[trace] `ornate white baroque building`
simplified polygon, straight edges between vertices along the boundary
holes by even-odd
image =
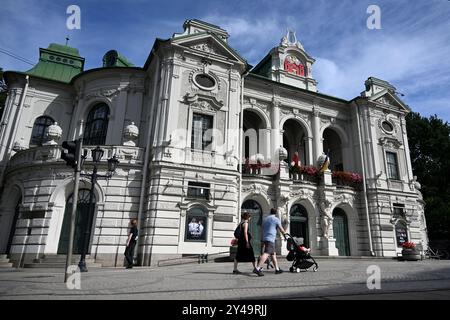
[[[281,220],[291,234],[303,237],[315,255],[337,255],[394,257],[398,254],[404,241],[427,244],[426,226],[419,183],[413,178],[405,122],[409,108],[400,100],[391,83],[371,77],[366,80],[362,94],[349,101],[318,92],[313,73],[313,61],[291,31],[253,68],[228,43],[228,33],[219,27],[197,20],[186,20],[183,32],[165,40],[157,39],[143,67],[135,67],[114,50],[105,54],[102,67],[83,71],[84,60],[75,48],[54,44],[40,51],[40,61],[28,72],[7,71],[4,76],[9,90],[0,128],[0,175],[1,183],[0,222],[0,253],[5,253],[16,266],[36,259],[67,252],[69,218],[73,189],[73,171],[61,158],[61,142],[83,138],[83,148],[90,150],[98,145],[106,151],[98,170],[104,174],[107,169],[106,159],[116,154],[120,162],[112,179],[99,179],[94,187],[87,178],[81,178],[74,248],[78,253],[86,227],[90,233],[90,258],[106,266],[122,266],[130,218],[138,218],[140,234],[137,255],[140,265],[155,265],[161,260],[196,254],[227,253],[242,209],[252,212],[251,229],[254,247],[258,252],[261,233],[261,220],[274,207],[278,208]],[[324,151],[330,158],[329,170],[314,176],[317,161]],[[89,211],[88,192],[93,187],[95,191],[95,205],[92,225],[87,225]],[[82,169],[88,174],[93,169],[90,151]],[[298,170],[291,168],[295,152],[298,152]],[[278,250],[285,254],[284,245],[279,241]]]

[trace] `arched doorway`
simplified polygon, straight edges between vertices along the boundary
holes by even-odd
[[[343,158],[342,147],[342,143],[340,138],[336,131],[330,128],[326,128],[323,133],[323,153],[329,153],[330,163],[329,168],[333,171],[344,171]]]
[[[9,235],[6,249],[5,253],[7,254],[11,253],[10,252],[11,247],[15,232],[17,221],[19,217],[19,213],[20,205],[22,201],[22,198],[21,195],[16,205],[14,212],[13,220],[11,226]]]
[[[287,150],[288,154],[287,158],[285,160],[289,165],[293,158],[295,152],[298,152],[300,161],[302,165],[308,164],[306,158],[307,160],[307,152],[309,152],[306,140],[307,136],[306,131],[301,124],[297,121],[293,119],[288,119],[283,126],[283,147]]]
[[[350,256],[350,246],[349,242],[348,223],[346,214],[344,210],[340,208],[335,208],[333,211],[333,235],[336,240],[336,247],[338,250],[339,256]]]
[[[261,252],[262,228],[262,209],[259,203],[254,200],[246,200],[241,207],[241,212],[247,212],[251,214],[250,224],[249,227],[249,231],[252,236],[251,244],[254,250],[255,255],[258,256]]]
[[[304,244],[310,248],[309,239],[308,216],[307,211],[304,206],[298,204],[292,206],[290,213],[290,234],[294,237],[300,237],[304,239]]]
[[[78,195],[78,202],[76,215],[74,239],[73,244],[73,253],[80,254],[84,240],[86,230],[91,234],[92,225],[88,226],[89,216],[91,213],[89,202],[89,196],[90,190],[86,189],[80,189]],[[73,202],[73,194],[71,194],[66,203],[63,222],[57,253],[60,254],[67,254],[70,232],[70,220]],[[95,194],[93,206],[95,207]]]
[[[266,125],[264,121],[258,113],[254,111],[246,109],[243,115],[243,150],[242,150],[244,158],[243,160],[248,159],[251,161],[255,161],[258,154],[264,154],[266,150],[265,151],[265,146],[266,140],[265,133],[262,129],[266,129]]]

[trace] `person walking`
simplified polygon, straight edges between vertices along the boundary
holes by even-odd
[[[239,227],[241,228],[240,233],[238,240],[238,246],[236,255],[234,261],[234,265],[233,274],[238,274],[242,273],[238,270],[238,262],[251,262],[255,271],[256,269],[255,257],[254,253],[253,248],[251,244],[251,235],[249,232],[249,222],[252,216],[247,212],[243,212],[241,215],[242,222],[241,220]]]
[[[269,217],[264,218],[262,226],[263,228],[263,243],[264,249],[263,253],[260,258],[258,265],[254,272],[259,276],[263,275],[262,270],[263,269],[262,265],[266,262],[267,258],[270,256],[275,268],[275,273],[279,274],[283,272],[283,270],[279,268],[276,256],[275,247],[275,242],[277,231],[278,229],[284,236],[286,233],[281,224],[280,218],[276,217],[277,210],[274,208],[272,208]]]
[[[131,226],[129,234],[127,240],[125,252],[126,264],[127,262],[126,268],[129,269],[133,267],[133,265],[134,249],[137,241],[138,233],[137,224],[137,220],[135,219],[131,219],[130,224]]]

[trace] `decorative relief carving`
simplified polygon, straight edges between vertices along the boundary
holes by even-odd
[[[348,204],[351,206],[353,206],[354,198],[352,195],[346,194],[339,194],[334,196],[334,201],[338,203],[343,203]]]
[[[91,99],[101,97],[112,99],[118,95],[122,89],[120,88],[116,88],[118,89],[102,89],[98,91],[88,93],[85,97],[87,99]]]
[[[267,196],[267,189],[260,185],[255,183],[252,184],[247,186],[243,186],[242,189],[243,192],[247,192],[253,194],[262,194],[266,196]]]
[[[206,43],[202,43],[198,44],[190,46],[190,48],[198,50],[209,53],[217,54],[217,52],[210,44]]]
[[[314,192],[310,190],[306,189],[301,189],[299,190],[290,192],[289,195],[291,198],[304,199],[309,199],[312,203],[313,201],[313,196]]]
[[[192,107],[196,109],[210,111],[215,111],[215,107],[214,109],[208,102],[204,101],[198,101],[193,103],[192,102],[191,107]]]
[[[194,108],[201,110],[213,111],[220,110],[223,106],[224,104],[222,100],[217,100],[214,96],[210,95],[196,94],[186,93],[183,98],[183,102],[188,104],[192,106]]]
[[[389,137],[384,137],[379,139],[379,144],[385,147],[393,149],[397,149],[401,147],[403,143],[395,138]]]

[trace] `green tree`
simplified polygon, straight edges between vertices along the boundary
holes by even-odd
[[[412,165],[414,174],[422,186],[421,192],[426,203],[425,210],[425,215],[427,220],[428,234],[431,242],[445,240],[450,242],[450,125],[435,115],[428,118],[422,116],[418,113],[411,112],[406,118],[406,120]]]

